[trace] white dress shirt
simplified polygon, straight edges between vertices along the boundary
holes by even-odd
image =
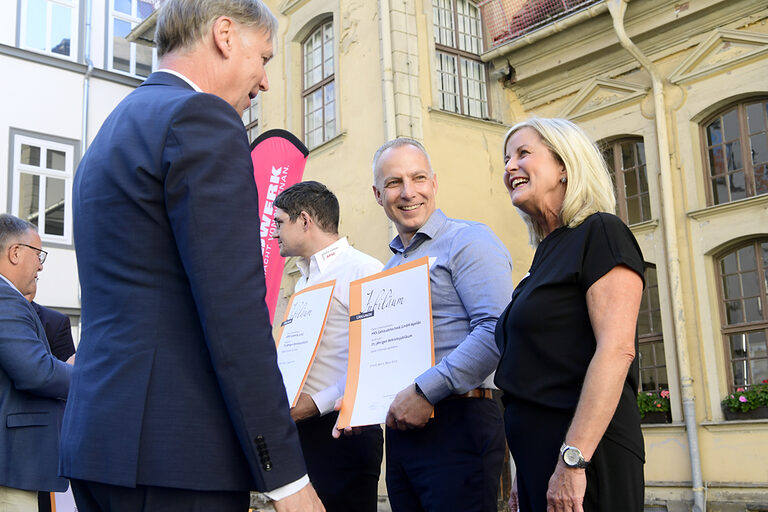
[[[333,411],[335,401],[343,395],[346,378],[349,341],[349,282],[380,272],[384,265],[374,258],[350,246],[345,236],[312,256],[309,260],[302,258],[296,263],[302,275],[295,288],[296,292],[313,285],[336,280],[326,323],[314,362],[304,386],[303,391],[311,396],[322,415]]]

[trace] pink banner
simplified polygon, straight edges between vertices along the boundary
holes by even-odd
[[[254,170],[254,177],[259,196],[260,232],[266,282],[266,301],[271,318],[273,319],[278,297],[285,259],[280,256],[277,241],[272,238],[274,231],[274,214],[273,201],[278,194],[292,185],[301,181],[307,157],[309,152],[305,145],[293,134],[285,130],[275,129],[262,133],[251,145],[251,154]]]

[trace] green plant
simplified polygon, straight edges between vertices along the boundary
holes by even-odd
[[[728,408],[732,412],[745,412],[756,409],[762,406],[768,406],[768,379],[764,379],[762,383],[747,387],[738,387],[735,392],[730,394],[721,402],[723,406]]]
[[[669,390],[658,390],[660,391],[653,392],[639,391],[637,398],[638,406],[641,416],[644,417],[646,413],[653,412],[666,412],[670,410]]]

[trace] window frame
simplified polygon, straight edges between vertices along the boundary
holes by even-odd
[[[700,143],[706,192],[707,206],[716,206],[767,194],[768,192],[756,194],[755,175],[755,170],[749,149],[751,145],[746,109],[747,105],[757,103],[768,103],[768,96],[757,96],[731,103],[715,112],[703,120],[699,125],[700,137]],[[718,176],[729,176],[726,162],[723,175],[712,176],[709,154],[710,146],[707,131],[708,126],[734,109],[737,113],[739,132],[738,140],[741,148],[742,169],[745,183],[745,198],[731,199],[731,193],[730,186],[727,187],[729,200],[715,203],[715,194],[713,188],[714,179]],[[766,132],[768,138],[768,105],[763,110]],[[719,145],[724,146],[728,143],[723,140]]]
[[[45,233],[45,202],[44,198],[47,187],[47,180],[40,180],[40,185],[38,189],[38,215],[37,220],[38,232],[43,243],[54,246],[69,247],[73,246],[73,228],[72,195],[74,176],[79,157],[79,142],[74,140],[10,128],[10,161],[11,165],[9,171],[9,204],[13,215],[23,218],[20,214],[20,191],[21,173],[48,178],[60,179],[64,181],[64,204],[63,235]],[[65,152],[65,169],[61,171],[46,169],[43,164],[43,155],[46,148]],[[41,148],[41,167],[36,167],[21,163],[21,144],[33,145]]]
[[[26,44],[27,29],[26,31],[29,0],[19,0],[18,4],[18,37],[17,46],[23,49],[42,54],[58,58],[77,62],[78,58],[80,29],[80,0],[45,0],[46,10],[46,49],[42,50]],[[70,28],[71,32],[70,41],[69,55],[65,55],[57,52],[52,52],[53,48],[49,49],[47,47],[50,42],[51,22],[51,6],[55,4],[73,9],[72,12]]]
[[[760,382],[751,382],[751,368],[748,370],[750,374],[750,384],[736,384],[733,369],[734,362],[730,342],[730,336],[736,334],[746,334],[763,331],[768,349],[768,295],[764,276],[768,273],[768,266],[764,266],[760,254],[760,245],[764,243],[768,244],[768,237],[756,237],[739,244],[731,246],[727,249],[718,253],[714,258],[717,289],[718,308],[720,316],[720,332],[724,350],[728,388],[730,392],[734,392],[738,386],[746,388]],[[728,324],[726,302],[733,299],[726,299],[723,281],[722,261],[728,256],[752,245],[755,249],[755,270],[760,291],[759,298],[762,302],[763,314],[763,320],[753,321],[745,321],[740,323]],[[750,358],[748,350],[744,359],[747,364],[753,359],[768,359],[768,355],[757,358]],[[740,275],[740,272],[727,275]],[[740,300],[745,299],[742,294]]]
[[[485,49],[486,29],[482,16],[482,11],[474,0],[464,0],[477,9],[479,24],[481,29],[479,45],[481,53],[476,54],[459,48],[460,33],[458,20],[459,16],[457,0],[449,0],[451,4],[451,10],[453,17],[453,38],[457,47],[448,46],[438,42],[435,33],[435,25],[439,26],[439,22],[433,19],[432,27],[433,33],[433,41],[435,50],[434,63],[437,81],[438,106],[439,110],[477,119],[492,119],[492,114],[490,95],[491,91],[487,64],[483,62],[480,56]],[[483,74],[485,97],[485,115],[477,116],[465,112],[465,98],[462,69],[462,59],[472,61],[479,64]],[[440,81],[440,76],[443,71],[439,63],[439,53],[454,57],[456,65],[456,79],[459,111],[447,109],[442,104]],[[433,11],[441,8],[432,4]],[[478,101],[475,97],[471,99]]]
[[[338,114],[337,110],[338,102],[338,85],[335,79],[338,54],[336,46],[336,40],[335,25],[333,17],[326,17],[319,21],[314,26],[300,42],[301,62],[301,112],[303,141],[310,150],[321,145],[335,137],[339,134]],[[328,77],[323,77],[317,82],[305,88],[306,66],[306,56],[305,45],[317,32],[321,31],[320,58],[321,71],[324,70],[325,57],[325,45],[322,39],[325,32],[325,27],[330,24],[333,37],[332,43],[333,53],[333,71]],[[330,134],[326,133],[326,125],[327,121],[325,113],[326,109],[325,95],[321,93],[322,103],[321,139],[318,143],[310,145],[309,136],[307,132],[307,122],[306,99],[312,94],[319,90],[324,91],[325,87],[333,82],[333,92],[334,132]]]
[[[651,203],[650,183],[648,179],[648,160],[646,155],[644,138],[639,136],[627,136],[600,142],[601,153],[605,159],[610,173],[612,169],[613,178],[612,182],[615,194],[617,214],[629,227],[653,220],[653,209]],[[641,215],[641,220],[629,224],[628,199],[626,193],[625,170],[623,166],[623,155],[622,144],[630,143],[634,145],[634,152],[633,156],[635,163],[634,167],[638,176],[638,182],[640,181],[640,171],[644,172],[647,191],[641,192],[638,184],[638,193],[631,197],[640,199]],[[648,209],[647,216],[641,200],[645,194],[648,198]],[[613,154],[613,167],[605,156],[609,148]],[[644,159],[644,163],[639,162],[640,151],[637,146],[639,142],[643,147],[642,155]]]
[[[637,330],[638,340],[638,355],[640,354],[640,350],[644,344],[654,345],[653,356],[654,357],[653,364],[644,366],[641,360],[639,366],[640,377],[639,381],[640,391],[657,391],[661,389],[669,389],[669,374],[667,370],[667,365],[666,348],[664,342],[662,314],[659,293],[658,275],[656,265],[646,262],[645,265],[645,276],[646,286],[644,287],[642,300],[640,309],[638,313],[638,326]],[[655,373],[657,385],[659,383],[658,389],[648,390],[642,389],[643,385],[642,371],[652,371]],[[651,332],[641,335],[639,327],[641,314],[647,314],[653,326]],[[659,385],[660,380],[658,377],[660,369],[663,369],[666,376],[666,387]],[[657,356],[655,345],[661,345],[664,355],[660,365]],[[658,316],[659,324],[657,329],[653,317],[653,311],[659,311]],[[652,270],[654,274],[654,284],[649,284],[650,279],[649,270]],[[653,293],[655,293],[658,306],[658,310],[653,307]],[[644,311],[643,306],[648,303],[649,308]]]
[[[250,145],[260,135],[261,121],[261,93],[258,93],[251,101],[250,105],[243,113],[241,117],[243,121],[249,143]],[[251,134],[254,129],[255,133],[252,138]]]
[[[128,41],[130,54],[129,59],[129,70],[127,71],[115,68],[114,63],[114,23],[116,19],[129,23],[132,30],[144,20],[138,16],[138,0],[130,0],[131,4],[131,15],[115,10],[114,6],[115,0],[106,0],[108,4],[105,9],[106,13],[106,23],[105,32],[106,38],[105,61],[105,67],[108,71],[141,79],[146,79],[153,71],[157,69],[157,48],[152,46],[152,60],[149,72],[146,76],[142,75],[136,73],[137,63],[137,58],[136,56],[138,43]]]

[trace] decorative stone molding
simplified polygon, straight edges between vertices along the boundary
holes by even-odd
[[[718,28],[712,31],[681,64],[673,72],[670,77],[670,81],[675,84],[686,82],[733,67],[748,59],[768,53],[768,34]]]
[[[643,98],[647,93],[648,88],[631,83],[608,79],[596,78],[588,82],[570,102],[565,106],[560,115],[562,117],[575,120],[603,110]]]

